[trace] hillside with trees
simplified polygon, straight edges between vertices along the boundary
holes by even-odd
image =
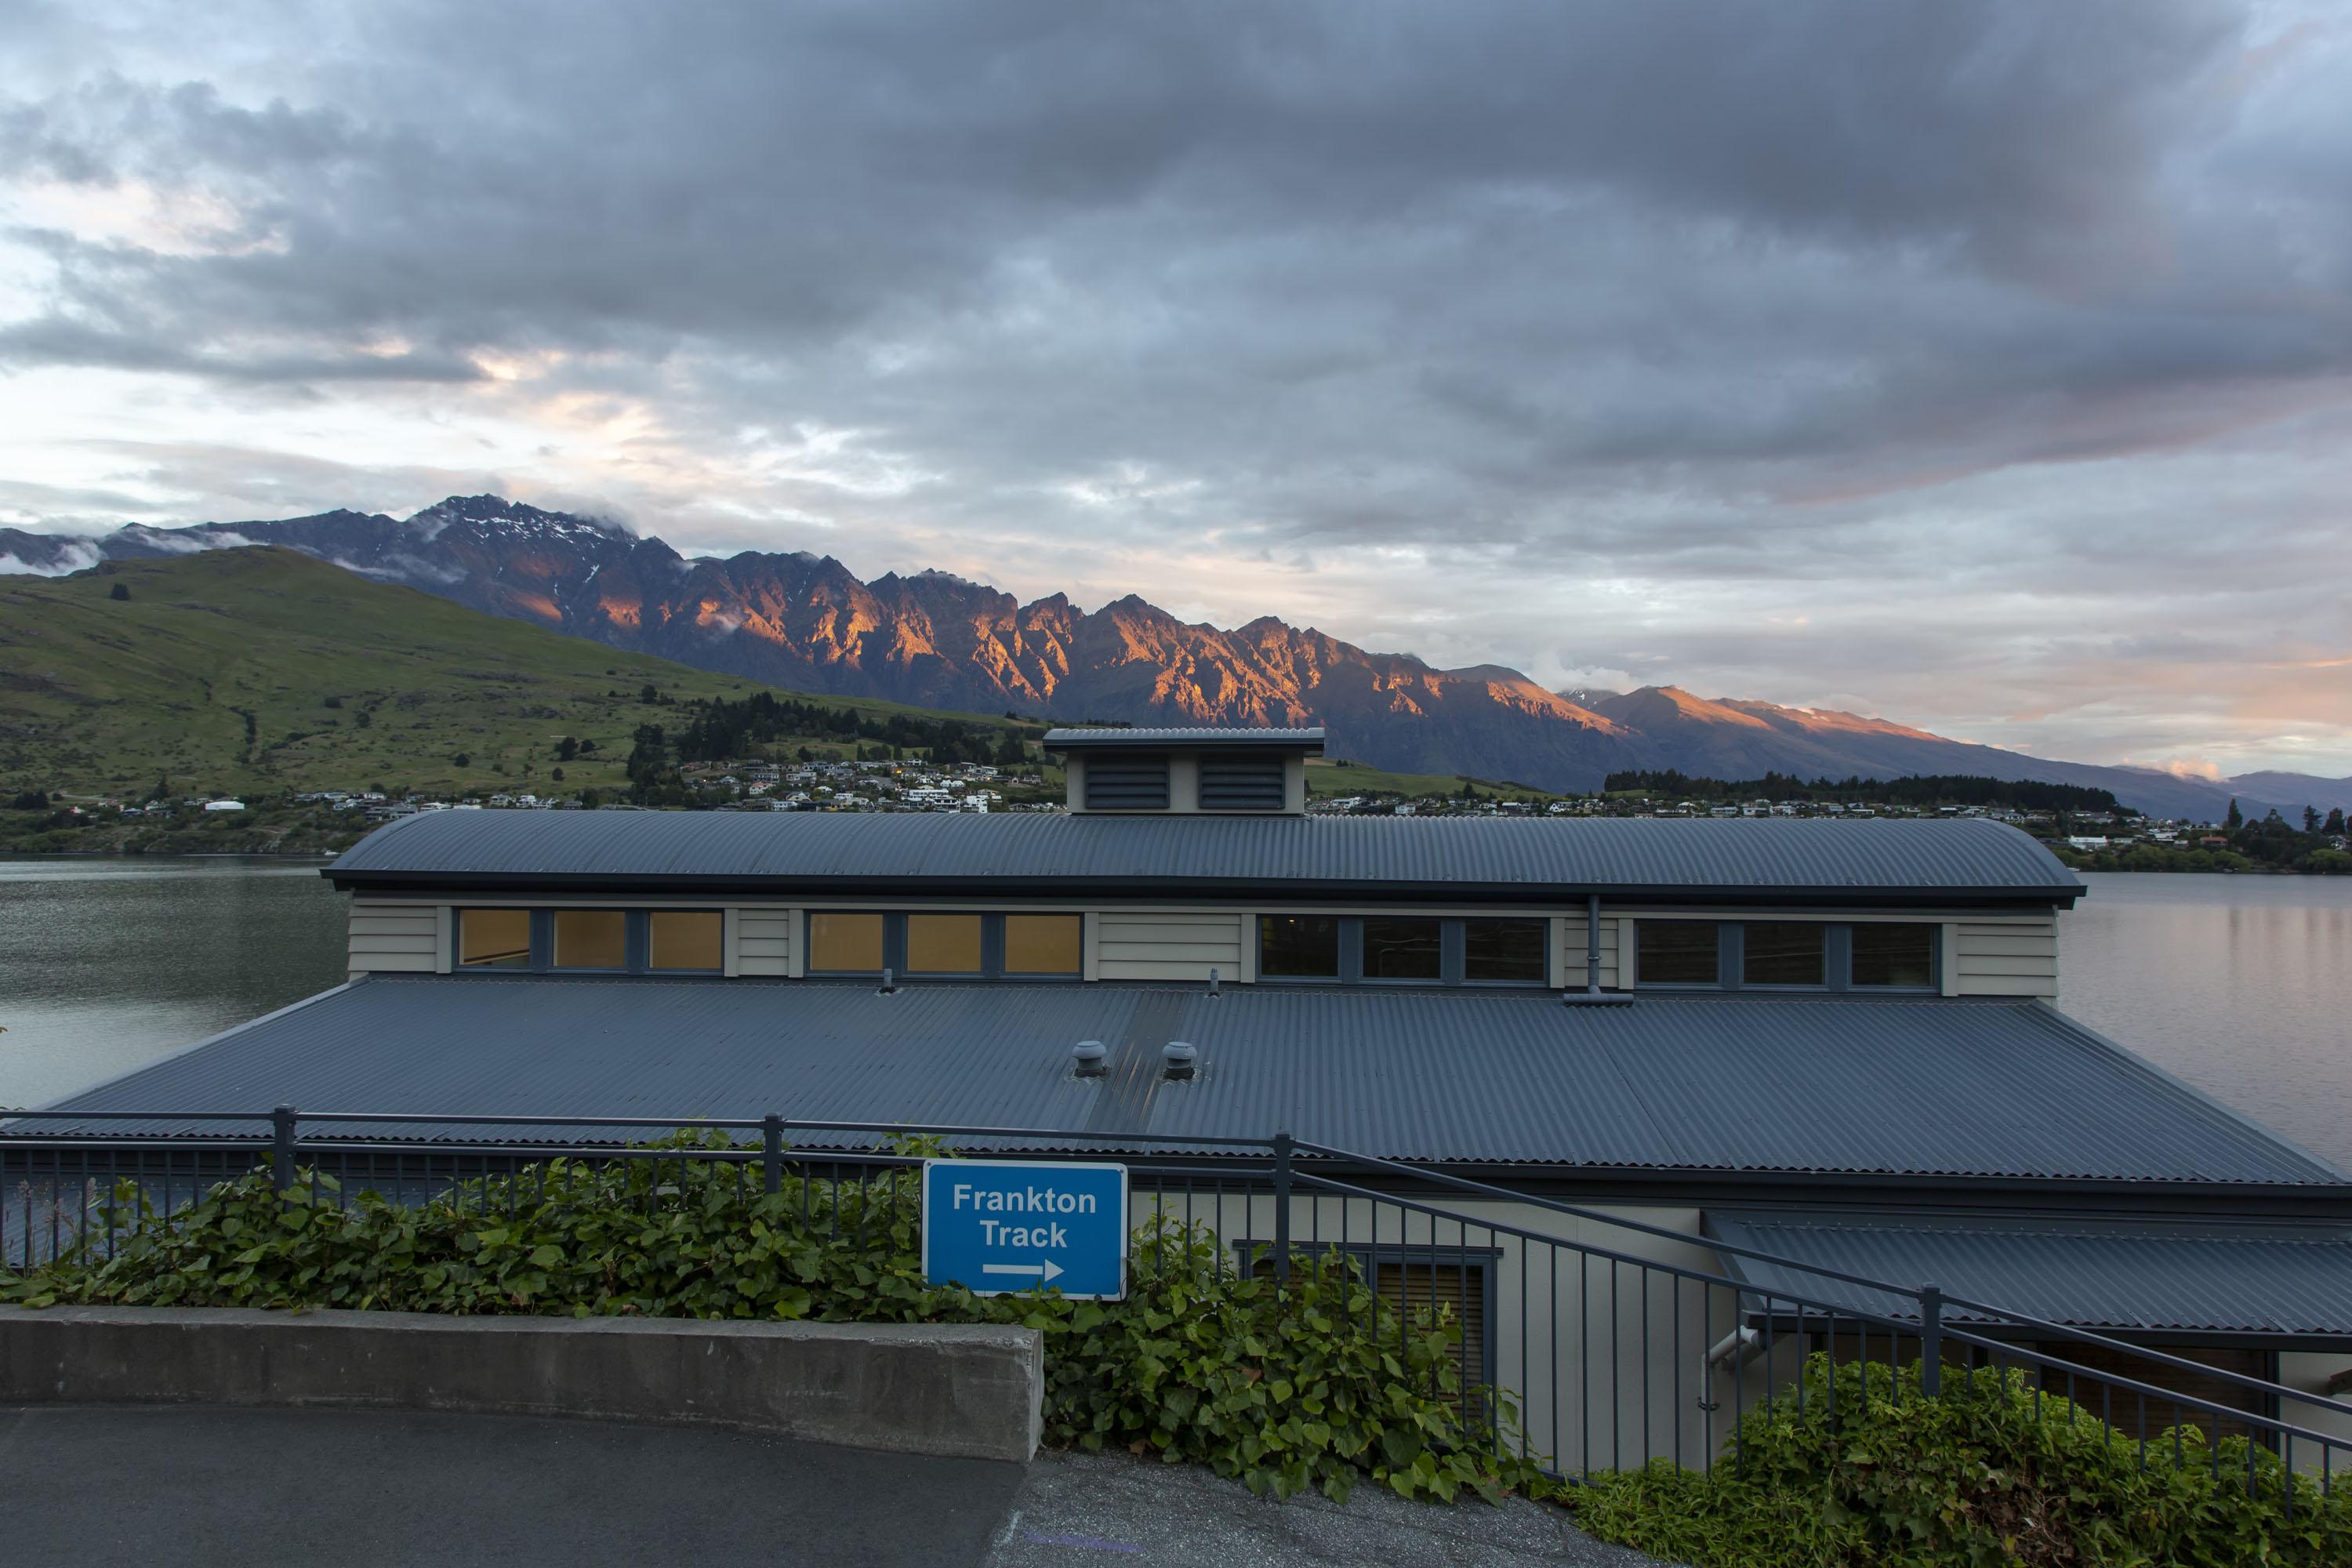
[[[859,700],[812,699],[492,616],[406,587],[379,584],[289,550],[243,549],[110,563],[74,576],[0,578],[0,845],[44,849],[134,840],[136,834],[55,836],[110,821],[96,804],[236,797],[250,808],[243,818],[206,826],[223,847],[266,847],[254,824],[304,794],[340,789],[454,799],[496,793],[621,799],[638,784],[629,763],[646,725],[660,727],[669,763],[721,760],[740,748],[830,758],[891,753],[1006,759],[1043,732],[1038,723]]]

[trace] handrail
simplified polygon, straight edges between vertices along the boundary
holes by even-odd
[[[1056,1150],[1102,1142],[1178,1153],[1189,1150],[1271,1152],[1275,1164],[1219,1173],[1275,1182],[1277,1194],[1297,1186],[1364,1200],[1620,1265],[1634,1266],[1759,1300],[1795,1306],[1801,1323],[1811,1311],[1918,1338],[1927,1327],[1929,1287],[1908,1287],[1422,1165],[1288,1138],[1142,1137],[1138,1132],[813,1120],[334,1111],[299,1112],[282,1107],[271,1111],[139,1112],[45,1110],[0,1113],[0,1146],[32,1147],[33,1129],[6,1130],[18,1121],[251,1122],[277,1132],[281,1151],[307,1146],[341,1154],[533,1159],[558,1157],[705,1159],[746,1163],[782,1152],[776,1143],[664,1149],[557,1142],[509,1144],[435,1140],[289,1138],[296,1126],[341,1125],[740,1131],[824,1132],[1017,1141]],[[1993,1304],[1937,1292],[1935,1336],[2080,1375],[2105,1386],[2317,1443],[2352,1446],[2285,1421],[2075,1363],[2040,1349],[1987,1338],[1946,1315],[1958,1308],[1972,1328],[2027,1328],[2060,1340],[2113,1351],[2134,1362],[2186,1373],[2312,1410],[2352,1418],[2352,1404]],[[1436,1206],[1340,1179],[1345,1169],[1382,1173],[1734,1258],[1750,1259],[1820,1280],[1856,1287],[1919,1307],[1917,1320],[1773,1289],[1717,1273]],[[188,1149],[184,1135],[126,1132],[40,1139],[39,1145],[58,1150]],[[790,1151],[795,1163],[916,1164],[919,1158],[870,1147],[834,1150],[803,1146]],[[1138,1166],[1167,1173],[1189,1173],[1198,1166]],[[228,1147],[262,1146],[268,1131]]]
[[[1832,1269],[1712,1237],[1696,1238],[1685,1233],[1559,1202],[1390,1160],[1301,1143],[1300,1148],[1379,1168],[1408,1173],[1436,1183],[1686,1245],[1698,1241],[1716,1254],[1747,1258],[1918,1301],[1918,1289]],[[2075,1326],[2057,1324],[2028,1314],[1946,1294],[1942,1305],[1993,1314],[2000,1321],[2054,1331],[2062,1337],[2155,1361],[2263,1393],[2282,1393],[2328,1412],[2352,1416],[2352,1405],[2190,1361]],[[1750,1295],[1765,1294],[1761,1287],[1726,1280]],[[1941,1331],[1948,1339],[1957,1332],[1947,1319]]]
[[[1943,1337],[2070,1373],[2080,1372],[2100,1384],[2123,1388],[2144,1397],[2152,1397],[2178,1407],[2186,1405],[2229,1420],[2338,1446],[2346,1441],[2259,1413],[2217,1404],[2192,1394],[2143,1384],[2126,1375],[2090,1369],[2025,1347],[2012,1345],[1948,1327]],[[2249,1390],[2272,1394],[2294,1392],[2282,1385],[2253,1382]],[[2196,1363],[2174,1363],[2203,1373],[2216,1370]],[[1961,1367],[1953,1369],[1963,1379],[1975,1368]],[[2079,1407],[2083,1402],[2065,1395]]]
[[[2122,1348],[2141,1358],[2242,1387],[2252,1393],[2283,1394],[2326,1412],[2352,1416],[2352,1404],[2237,1373],[2227,1369],[2181,1358],[2150,1347],[2116,1341],[2074,1325],[2062,1324],[2018,1311],[1947,1296],[1945,1304],[1964,1306],[1971,1311],[1995,1313],[2005,1323],[2052,1332],[2064,1338],[2106,1348]],[[1946,1337],[1975,1338],[1954,1327],[1948,1317],[1943,1330]]]
[[[1300,1142],[1298,1149],[1379,1169],[1399,1173],[1454,1188],[1640,1233],[1683,1245],[1700,1244],[1710,1251],[1795,1268],[1822,1277],[1916,1300],[1918,1290],[1866,1277],[1814,1266],[1758,1249],[1675,1230],[1465,1178],[1400,1162]],[[1738,1288],[1751,1293],[1761,1293],[1759,1287],[1742,1284]]]
[[[300,1110],[299,1122],[416,1124],[686,1130],[698,1128],[732,1131],[761,1131],[767,1125],[764,1119],[688,1117],[568,1116],[485,1113],[388,1113]],[[790,1130],[1021,1139],[1052,1143],[1062,1141],[1142,1142],[1155,1148],[1230,1148],[1270,1150],[1272,1140],[1189,1135],[1147,1138],[1131,1131],[949,1125],[911,1125],[901,1122],[783,1119],[781,1125]],[[17,1118],[96,1121],[181,1121],[272,1122],[275,1110],[253,1112],[187,1112],[44,1110],[0,1112],[0,1127]]]

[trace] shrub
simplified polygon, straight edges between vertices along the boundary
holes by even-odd
[[[2232,1436],[2215,1448],[2192,1426],[2140,1443],[2105,1428],[2094,1410],[2032,1389],[2021,1370],[1947,1371],[1939,1398],[1922,1395],[1916,1368],[1837,1366],[1816,1355],[1804,1370],[1805,1402],[1782,1398],[1741,1418],[1734,1453],[1710,1476],[1666,1464],[1599,1478],[1568,1500],[1586,1529],[1605,1539],[1710,1568],[1976,1568],[1977,1564],[2312,1565],[2352,1563],[2352,1494],[2324,1498],[2311,1478],[2288,1478],[2275,1455]]]
[[[0,1299],[31,1306],[85,1303],[798,1320],[1021,1323],[1045,1336],[1047,1438],[1057,1445],[1128,1450],[1205,1464],[1261,1493],[1286,1497],[1311,1487],[1341,1500],[1364,1478],[1413,1499],[1551,1489],[1536,1467],[1496,1453],[1497,1433],[1464,1426],[1463,1389],[1450,1352],[1461,1331],[1447,1314],[1401,1316],[1338,1255],[1302,1261],[1287,1289],[1222,1268],[1215,1237],[1172,1222],[1138,1233],[1132,1291],[1123,1302],[1072,1301],[1052,1292],[984,1298],[923,1283],[918,1198],[910,1181],[840,1187],[788,1177],[777,1194],[763,1194],[756,1169],[708,1160],[556,1161],[475,1182],[412,1207],[362,1191],[345,1206],[333,1179],[307,1173],[282,1194],[264,1169],[214,1187],[194,1205],[159,1216],[126,1184],[112,1200],[119,1244],[110,1258],[89,1247],[0,1284]],[[1505,1411],[1490,1393],[1470,1402]]]

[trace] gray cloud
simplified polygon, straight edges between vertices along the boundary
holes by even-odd
[[[542,503],[586,502],[691,548],[820,548],[867,573],[929,564],[1098,602],[1140,587],[1188,616],[1281,614],[1361,641],[1555,676],[1605,668],[1790,701],[1839,701],[2106,756],[2226,746],[2352,759],[2352,714],[2316,703],[2302,740],[2280,740],[2277,697],[2200,706],[2183,694],[2342,640],[2340,576],[2280,566],[2345,555],[2340,416],[2352,385],[2352,44],[2342,27],[2196,0],[1909,7],[1818,0],[1727,13],[1717,5],[954,4],[482,7],[451,0],[330,16],[134,8],[105,30],[67,7],[23,6],[19,59],[0,68],[0,164],[48,204],[0,241],[0,277],[27,306],[0,326],[0,370],[189,380],[234,391],[242,423],[148,442],[137,472],[156,517],[427,502],[431,475],[473,473]],[[256,437],[286,411],[380,410],[401,441]]]

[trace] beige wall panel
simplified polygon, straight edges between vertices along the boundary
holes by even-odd
[[[1237,982],[1242,978],[1246,931],[1240,911],[1188,913],[1164,910],[1103,911],[1092,919],[1091,972],[1102,980],[1204,980],[1213,967],[1222,978]]]
[[[374,973],[432,973],[440,967],[440,911],[436,904],[354,900],[349,923],[347,972],[352,976]]]
[[[771,908],[739,908],[735,912],[734,973],[745,976],[787,976],[794,973],[794,931],[798,922],[795,910]]]

